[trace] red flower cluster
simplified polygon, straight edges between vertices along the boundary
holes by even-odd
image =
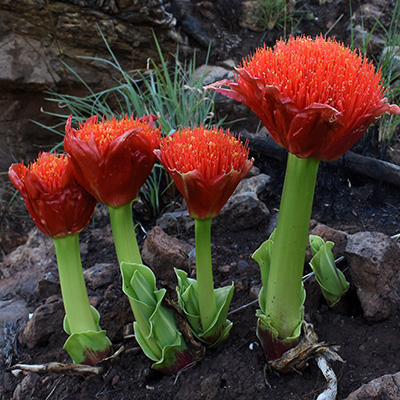
[[[59,155],[48,153],[41,153],[36,161],[27,167],[23,163],[10,165],[9,176],[11,181],[23,197],[27,208],[38,228],[46,235],[52,237],[62,237],[77,233],[85,229],[91,219],[97,202],[74,178],[72,167],[66,155]]]
[[[64,148],[70,157],[74,167],[76,178],[80,184],[100,202],[112,207],[119,207],[130,203],[137,197],[140,189],[150,174],[156,160],[153,150],[158,148],[161,138],[161,131],[155,128],[153,123],[157,118],[153,115],[134,119],[125,117],[119,120],[112,118],[102,122],[98,122],[98,116],[91,117],[84,124],[80,122],[79,129],[72,128],[72,116],[68,120],[65,128],[66,134],[64,141]]]
[[[326,161],[335,160],[344,154],[362,136],[369,125],[386,112],[400,114],[400,108],[396,105],[390,105],[384,97],[385,90],[381,83],[381,75],[367,59],[332,39],[326,39],[319,35],[315,40],[302,36],[283,41],[278,41],[274,48],[260,48],[237,68],[236,82],[222,80],[208,87],[248,106],[261,120],[276,143],[298,157],[303,158],[311,157]]]
[[[215,127],[207,130],[202,126],[193,129],[183,128],[163,140],[160,145],[160,150],[155,150],[155,154],[163,165],[173,178],[178,189],[186,201],[189,213],[194,218],[203,219],[215,217],[220,211],[231,195],[240,181],[250,170],[253,164],[254,159],[248,160],[248,144],[244,144],[229,132]]]

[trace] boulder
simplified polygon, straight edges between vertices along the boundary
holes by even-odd
[[[346,249],[346,256],[350,270],[351,279],[357,290],[357,294],[359,299],[366,319],[371,322],[383,320],[400,310],[400,248],[397,242],[389,236],[379,232],[360,232],[347,237],[348,241]]]

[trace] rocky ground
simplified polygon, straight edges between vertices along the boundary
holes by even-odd
[[[251,255],[270,233],[276,221],[285,168],[285,159],[278,151],[266,152],[255,139],[265,137],[265,132],[253,137],[247,133],[256,131],[257,121],[243,109],[231,103],[219,103],[219,110],[245,118],[233,126],[251,137],[250,144],[256,167],[214,222],[212,234],[214,274],[216,286],[235,283],[235,292],[229,316],[234,325],[228,340],[218,350],[209,350],[189,369],[173,376],[163,376],[150,369],[151,363],[143,354],[132,336],[132,316],[127,299],[122,292],[107,210],[98,206],[92,224],[80,235],[82,258],[91,302],[102,313],[101,325],[108,333],[115,351],[122,350],[114,359],[103,362],[100,370],[90,373],[28,371],[13,367],[17,364],[45,364],[55,361],[66,363],[71,360],[61,348],[67,336],[62,329],[63,309],[54,250],[51,240],[37,232],[18,197],[2,214],[2,263],[0,267],[0,399],[188,399],[228,399],[237,398],[307,400],[315,399],[327,386],[313,359],[301,374],[276,375],[265,369],[265,357],[255,334],[257,294],[261,284],[259,270]],[[352,151],[361,156],[388,161],[395,178],[389,180],[375,173],[378,167],[358,169],[345,157],[335,163],[322,163],[319,172],[310,231],[335,242],[334,257],[345,257],[339,264],[352,286],[341,306],[335,309],[328,308],[313,277],[307,280],[306,319],[313,324],[320,340],[341,346],[339,353],[345,362],[333,364],[338,380],[338,399],[400,399],[400,267],[400,251],[396,236],[400,231],[400,180],[398,176],[398,135],[388,148],[376,143],[376,129],[372,129]],[[266,32],[257,29],[235,11],[241,1],[217,2],[181,1],[168,4],[189,46],[199,47],[201,58],[210,37],[214,40],[212,63],[221,66],[230,57],[236,62],[263,41],[271,44],[282,35],[282,26]],[[190,253],[194,245],[193,225],[179,196],[168,193],[174,204],[158,217],[152,216],[146,203],[140,201],[134,207],[134,219],[140,223],[137,232],[144,259],[156,272],[159,287],[165,287],[174,295],[175,282],[171,267],[179,266],[193,273],[193,262]],[[297,25],[296,33],[315,34],[328,31],[348,44],[350,13],[347,2],[332,1],[322,3],[315,1],[305,2],[301,9],[306,13]],[[362,29],[371,29],[376,10],[384,10],[381,21],[389,21],[393,2],[377,0],[370,3],[353,3],[355,37],[359,39]],[[379,36],[373,36],[371,54],[379,54]],[[304,272],[309,272],[308,254]],[[359,18],[362,9],[364,17],[362,26]]]

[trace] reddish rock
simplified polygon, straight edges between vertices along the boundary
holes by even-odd
[[[381,399],[394,400],[400,399],[400,371],[395,374],[391,375],[385,375],[373,380],[368,383],[363,385],[358,389],[350,394],[345,400],[377,400]]]
[[[19,341],[30,349],[34,348],[37,344],[45,342],[52,333],[59,332],[63,325],[64,311],[62,299],[58,296],[53,296],[48,298],[45,304],[40,306],[34,311],[33,315],[19,336]]]
[[[176,238],[167,235],[160,227],[156,226],[150,231],[148,233],[142,249],[142,256],[144,264],[153,269],[157,278],[162,279],[176,280],[173,268],[184,269],[182,270],[189,271],[189,253],[193,250],[193,246]]]
[[[326,225],[318,223],[313,219],[310,224],[310,234],[319,236],[325,241],[332,241],[336,245],[331,249],[335,259],[339,258],[339,257],[344,255],[347,243],[347,234],[346,232],[334,229]],[[312,259],[310,247],[307,248],[306,259],[308,263]]]

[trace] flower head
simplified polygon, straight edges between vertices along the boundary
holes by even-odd
[[[153,123],[156,117],[152,116],[145,116],[140,118],[124,117],[118,120],[114,117],[98,122],[98,116],[93,116],[84,123],[80,123],[78,129],[72,128],[72,116],[68,119],[65,129],[66,133],[64,144],[65,149],[72,161],[75,171],[76,178],[80,184],[100,202],[112,207],[118,207],[128,204],[137,198],[140,188],[145,182],[153,167],[156,160],[153,150],[158,148],[161,137],[161,131],[155,128]]]
[[[82,231],[90,222],[97,201],[75,180],[72,169],[66,154],[60,155],[48,153],[41,153],[36,161],[27,166],[22,163],[10,165],[9,178],[23,197],[27,208],[38,228],[46,235],[52,237],[64,237]]]
[[[186,201],[189,213],[193,218],[202,219],[216,217],[229,198],[240,181],[251,170],[254,159],[248,160],[249,151],[247,146],[229,132],[215,127],[208,129],[202,126],[191,129],[183,128],[163,140],[160,145],[160,150],[154,151],[157,157],[173,178],[178,189]]]
[[[303,158],[311,157],[326,161],[335,160],[344,154],[355,142],[359,140],[370,124],[386,112],[400,114],[400,108],[396,105],[390,105],[384,97],[385,90],[381,83],[381,73],[376,71],[373,65],[357,51],[353,51],[333,39],[327,39],[321,36],[314,39],[303,36],[282,41],[278,41],[274,48],[260,48],[251,56],[244,60],[237,70],[236,82],[222,79],[208,87],[246,105],[259,117],[276,143],[298,157]]]

